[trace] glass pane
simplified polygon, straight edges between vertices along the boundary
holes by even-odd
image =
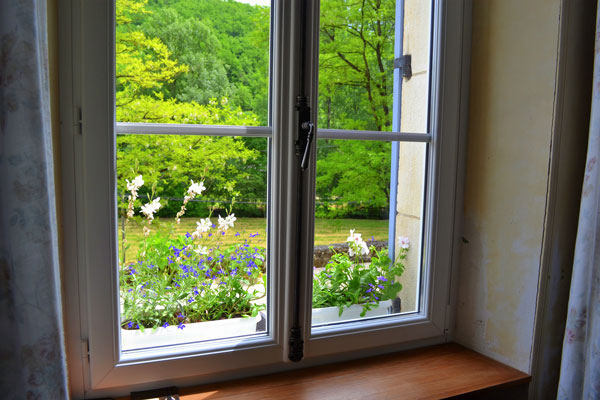
[[[266,152],[269,140],[259,138],[159,135],[118,135],[117,140],[119,243],[118,242],[122,339],[123,350],[252,334],[266,331],[267,227],[266,193],[267,177]]]
[[[430,78],[431,18],[432,7],[431,2],[420,0],[404,0],[403,54],[410,54],[412,75],[410,78],[402,78],[401,89],[401,103],[400,131],[414,133],[424,133],[428,132]]]
[[[376,317],[417,311],[419,306],[419,294],[421,270],[421,232],[423,224],[424,169],[427,143],[399,143],[399,152],[392,152],[392,143],[386,142],[350,140],[319,140],[317,144],[317,185],[312,324],[319,325],[335,323],[367,317]],[[396,157],[397,172],[390,169],[392,154]],[[397,191],[397,202],[390,201],[393,192]],[[390,243],[394,244],[395,254],[389,248]],[[391,214],[390,205],[396,207]]]
[[[429,86],[430,23],[430,2],[418,0],[387,0],[360,2],[345,0],[321,0],[320,13],[319,97],[318,124],[320,129],[364,130],[375,131],[399,131],[415,133],[427,133]],[[409,53],[412,57],[412,76],[402,78],[401,69],[394,69],[394,58]],[[399,117],[400,104],[407,109],[402,111],[402,126],[394,117]],[[407,85],[406,92],[402,86]],[[403,29],[396,28],[403,25]]]
[[[117,173],[119,229],[119,277],[121,338],[123,350],[222,338],[266,332],[267,224],[268,139],[243,137],[179,136],[175,124],[172,135],[118,135],[117,140]],[[116,120],[122,122],[255,126],[269,125],[270,1],[116,0]]]
[[[269,125],[269,70],[270,2],[254,1],[124,0],[116,0],[116,88],[117,122],[185,123],[189,124],[263,126]]]

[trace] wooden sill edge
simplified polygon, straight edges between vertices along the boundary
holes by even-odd
[[[350,361],[318,366],[255,377],[179,389],[180,399],[184,400],[249,399],[343,399],[374,398],[432,399],[475,394],[527,385],[531,379],[529,375],[454,343],[450,343]]]

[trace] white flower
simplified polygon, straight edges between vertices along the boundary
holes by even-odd
[[[131,191],[137,191],[144,183],[144,181],[142,175],[137,175],[132,182],[129,182],[129,180],[126,180],[127,184],[127,189]]]
[[[195,252],[200,255],[208,255],[209,252],[207,247],[205,246],[201,246],[199,245],[197,249],[194,249],[194,253]]]
[[[160,201],[160,197],[158,197],[154,199],[153,198],[152,202],[146,204],[141,207],[141,212],[150,220],[154,219],[153,218],[153,214],[157,212],[160,208],[161,206]]]
[[[228,228],[232,228],[234,227],[234,223],[237,219],[234,214],[230,214],[225,218],[223,218],[219,215],[218,221],[219,225],[219,229],[221,229],[225,232]]]
[[[408,249],[410,246],[410,242],[408,237],[407,237],[402,236],[398,238],[398,244],[400,248],[404,249]]]
[[[349,247],[349,255],[353,257],[356,253],[360,252],[361,255],[369,255],[369,249],[365,241],[364,241],[359,233],[354,233],[355,231],[354,229],[350,230],[350,235],[347,240]]]
[[[209,218],[204,218],[206,219],[202,219],[198,222],[195,223],[197,224],[196,231],[200,233],[208,232],[212,226],[212,223]]]
[[[356,231],[353,229],[350,230],[350,235],[347,239],[347,242],[357,243],[361,241],[362,241],[361,234],[357,233],[355,234],[354,232]]]
[[[188,190],[188,194],[191,196],[199,195],[206,189],[203,183],[203,182],[196,183],[195,184],[193,180],[191,180],[191,184]]]

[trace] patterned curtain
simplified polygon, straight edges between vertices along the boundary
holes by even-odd
[[[61,309],[56,219],[48,72],[46,0],[0,1],[0,399],[62,399],[68,396]]]
[[[583,188],[571,286],[568,313],[563,348],[558,395],[558,399],[600,399],[600,170],[599,166],[600,158],[600,11],[597,17],[595,56],[592,103],[587,160]]]

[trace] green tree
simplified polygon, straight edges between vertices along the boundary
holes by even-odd
[[[152,90],[159,90],[166,83],[172,82],[176,76],[188,70],[187,66],[178,64],[177,60],[173,59],[167,46],[158,38],[150,38],[138,29],[138,22],[150,12],[146,9],[147,0],[117,0],[116,5],[116,65],[117,107],[123,106],[130,103],[139,96]]]
[[[234,1],[214,0],[152,0],[149,4],[150,8],[158,13],[165,9],[170,8],[176,10],[180,17],[186,20],[192,19],[200,21],[211,30],[218,40],[220,46],[216,51],[216,56],[222,63],[225,69],[230,86],[230,101],[245,111],[252,111],[258,116],[260,125],[266,125],[268,120],[269,34],[270,8],[250,5]]]
[[[323,201],[332,201],[338,204],[336,208],[326,209],[322,216],[329,217],[350,216],[375,217],[382,217],[389,204],[390,196],[389,190],[390,174],[390,146],[389,142],[344,140],[332,141],[320,140],[318,144],[319,160],[317,170],[317,196]],[[324,151],[326,156],[320,157]]]
[[[393,92],[393,72],[395,13],[395,0],[322,0],[321,6],[319,77],[319,126],[336,129],[366,130],[391,131]],[[319,141],[317,168],[317,196],[323,200],[330,199],[343,204],[344,209],[330,208],[325,212],[325,216],[356,215],[367,216],[384,215],[389,203],[390,159],[390,146],[387,142],[334,140]]]
[[[395,0],[327,0],[321,2],[320,48],[319,70],[320,110],[328,127],[334,124],[336,128],[349,129],[334,122],[337,116],[343,119],[349,114],[364,118],[366,113],[348,114],[347,104],[361,105],[368,114],[369,129],[380,130],[390,130],[392,117],[391,108],[392,101],[395,13]],[[349,102],[346,95],[349,91],[354,95]]]
[[[184,102],[194,101],[201,104],[207,104],[211,98],[231,97],[231,89],[224,64],[218,55],[221,51],[221,44],[211,29],[203,22],[197,19],[181,17],[175,9],[167,8],[152,13],[141,26],[146,35],[160,39],[180,62],[188,66],[188,71],[174,78],[172,82],[163,86],[163,92],[171,97]]]
[[[226,98],[220,100],[210,99],[205,105],[194,101],[183,102],[173,97],[165,97],[171,93],[164,88],[174,82],[179,76],[188,72],[187,66],[178,63],[167,46],[158,38],[150,36],[140,30],[140,26],[152,12],[146,8],[147,0],[117,0],[117,72],[117,120],[123,122],[144,122],[222,125],[257,125],[258,121],[256,115],[229,104]],[[118,190],[124,200],[126,192],[125,179],[131,179],[140,174],[144,176],[145,186],[140,191],[140,196],[160,196],[174,198],[182,198],[191,180],[203,180],[207,188],[206,196],[219,200],[231,199],[241,195],[236,188],[237,182],[249,179],[249,172],[242,166],[259,154],[256,150],[247,148],[245,140],[231,137],[168,135],[118,135],[117,140],[117,156]],[[165,207],[163,214],[174,214],[179,206],[179,201],[176,205]]]

